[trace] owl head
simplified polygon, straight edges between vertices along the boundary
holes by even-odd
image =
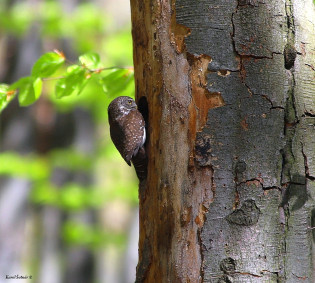
[[[135,102],[131,97],[125,96],[121,96],[119,97],[118,97],[111,102],[108,107],[108,115],[113,118],[116,117],[116,118],[119,117],[127,115],[132,110],[138,109],[137,108],[137,106]]]

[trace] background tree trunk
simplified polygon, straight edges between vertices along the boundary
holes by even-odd
[[[137,99],[145,96],[148,103],[148,126],[149,138],[147,148],[149,159],[147,182],[140,184],[140,224],[139,261],[137,271],[137,282],[299,282],[315,282],[314,257],[311,252],[315,236],[310,227],[315,225],[315,146],[313,137],[315,133],[315,9],[312,0],[282,0],[194,1],[190,0],[140,1],[131,0],[134,47],[134,57]]]

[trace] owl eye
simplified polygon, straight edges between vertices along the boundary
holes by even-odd
[[[131,105],[132,103],[132,101],[130,100],[128,100],[128,104]]]

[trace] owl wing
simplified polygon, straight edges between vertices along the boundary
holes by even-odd
[[[113,142],[119,152],[128,165],[131,166],[130,159],[128,160],[127,156],[126,155],[126,143],[127,143],[125,131],[122,126],[118,124],[120,123],[115,122],[117,123],[110,122],[110,135]]]
[[[126,126],[124,127],[125,131],[124,136],[125,134],[126,142],[129,144],[126,144],[124,154],[126,158],[124,158],[129,165],[131,158],[136,155],[141,147],[144,145],[145,141],[146,134],[145,131],[145,123],[141,113],[137,110],[133,110],[127,115],[125,121],[124,119],[124,123],[126,123]]]

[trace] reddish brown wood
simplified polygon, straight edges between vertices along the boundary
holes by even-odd
[[[141,184],[140,213],[140,230],[139,253],[140,257],[137,274],[137,282],[198,282],[202,272],[200,247],[198,242],[199,230],[202,226],[204,221],[204,215],[212,198],[211,182],[212,170],[209,166],[201,169],[194,165],[194,144],[196,133],[205,124],[208,109],[223,103],[219,93],[209,93],[205,88],[206,83],[205,76],[207,66],[211,58],[207,56],[196,57],[192,56],[186,57],[184,39],[189,33],[189,29],[176,23],[174,7],[170,1],[155,2],[151,1],[131,1],[133,30],[135,75],[137,98],[146,96],[149,108],[149,142],[147,149],[149,157],[148,176],[146,184]]]

